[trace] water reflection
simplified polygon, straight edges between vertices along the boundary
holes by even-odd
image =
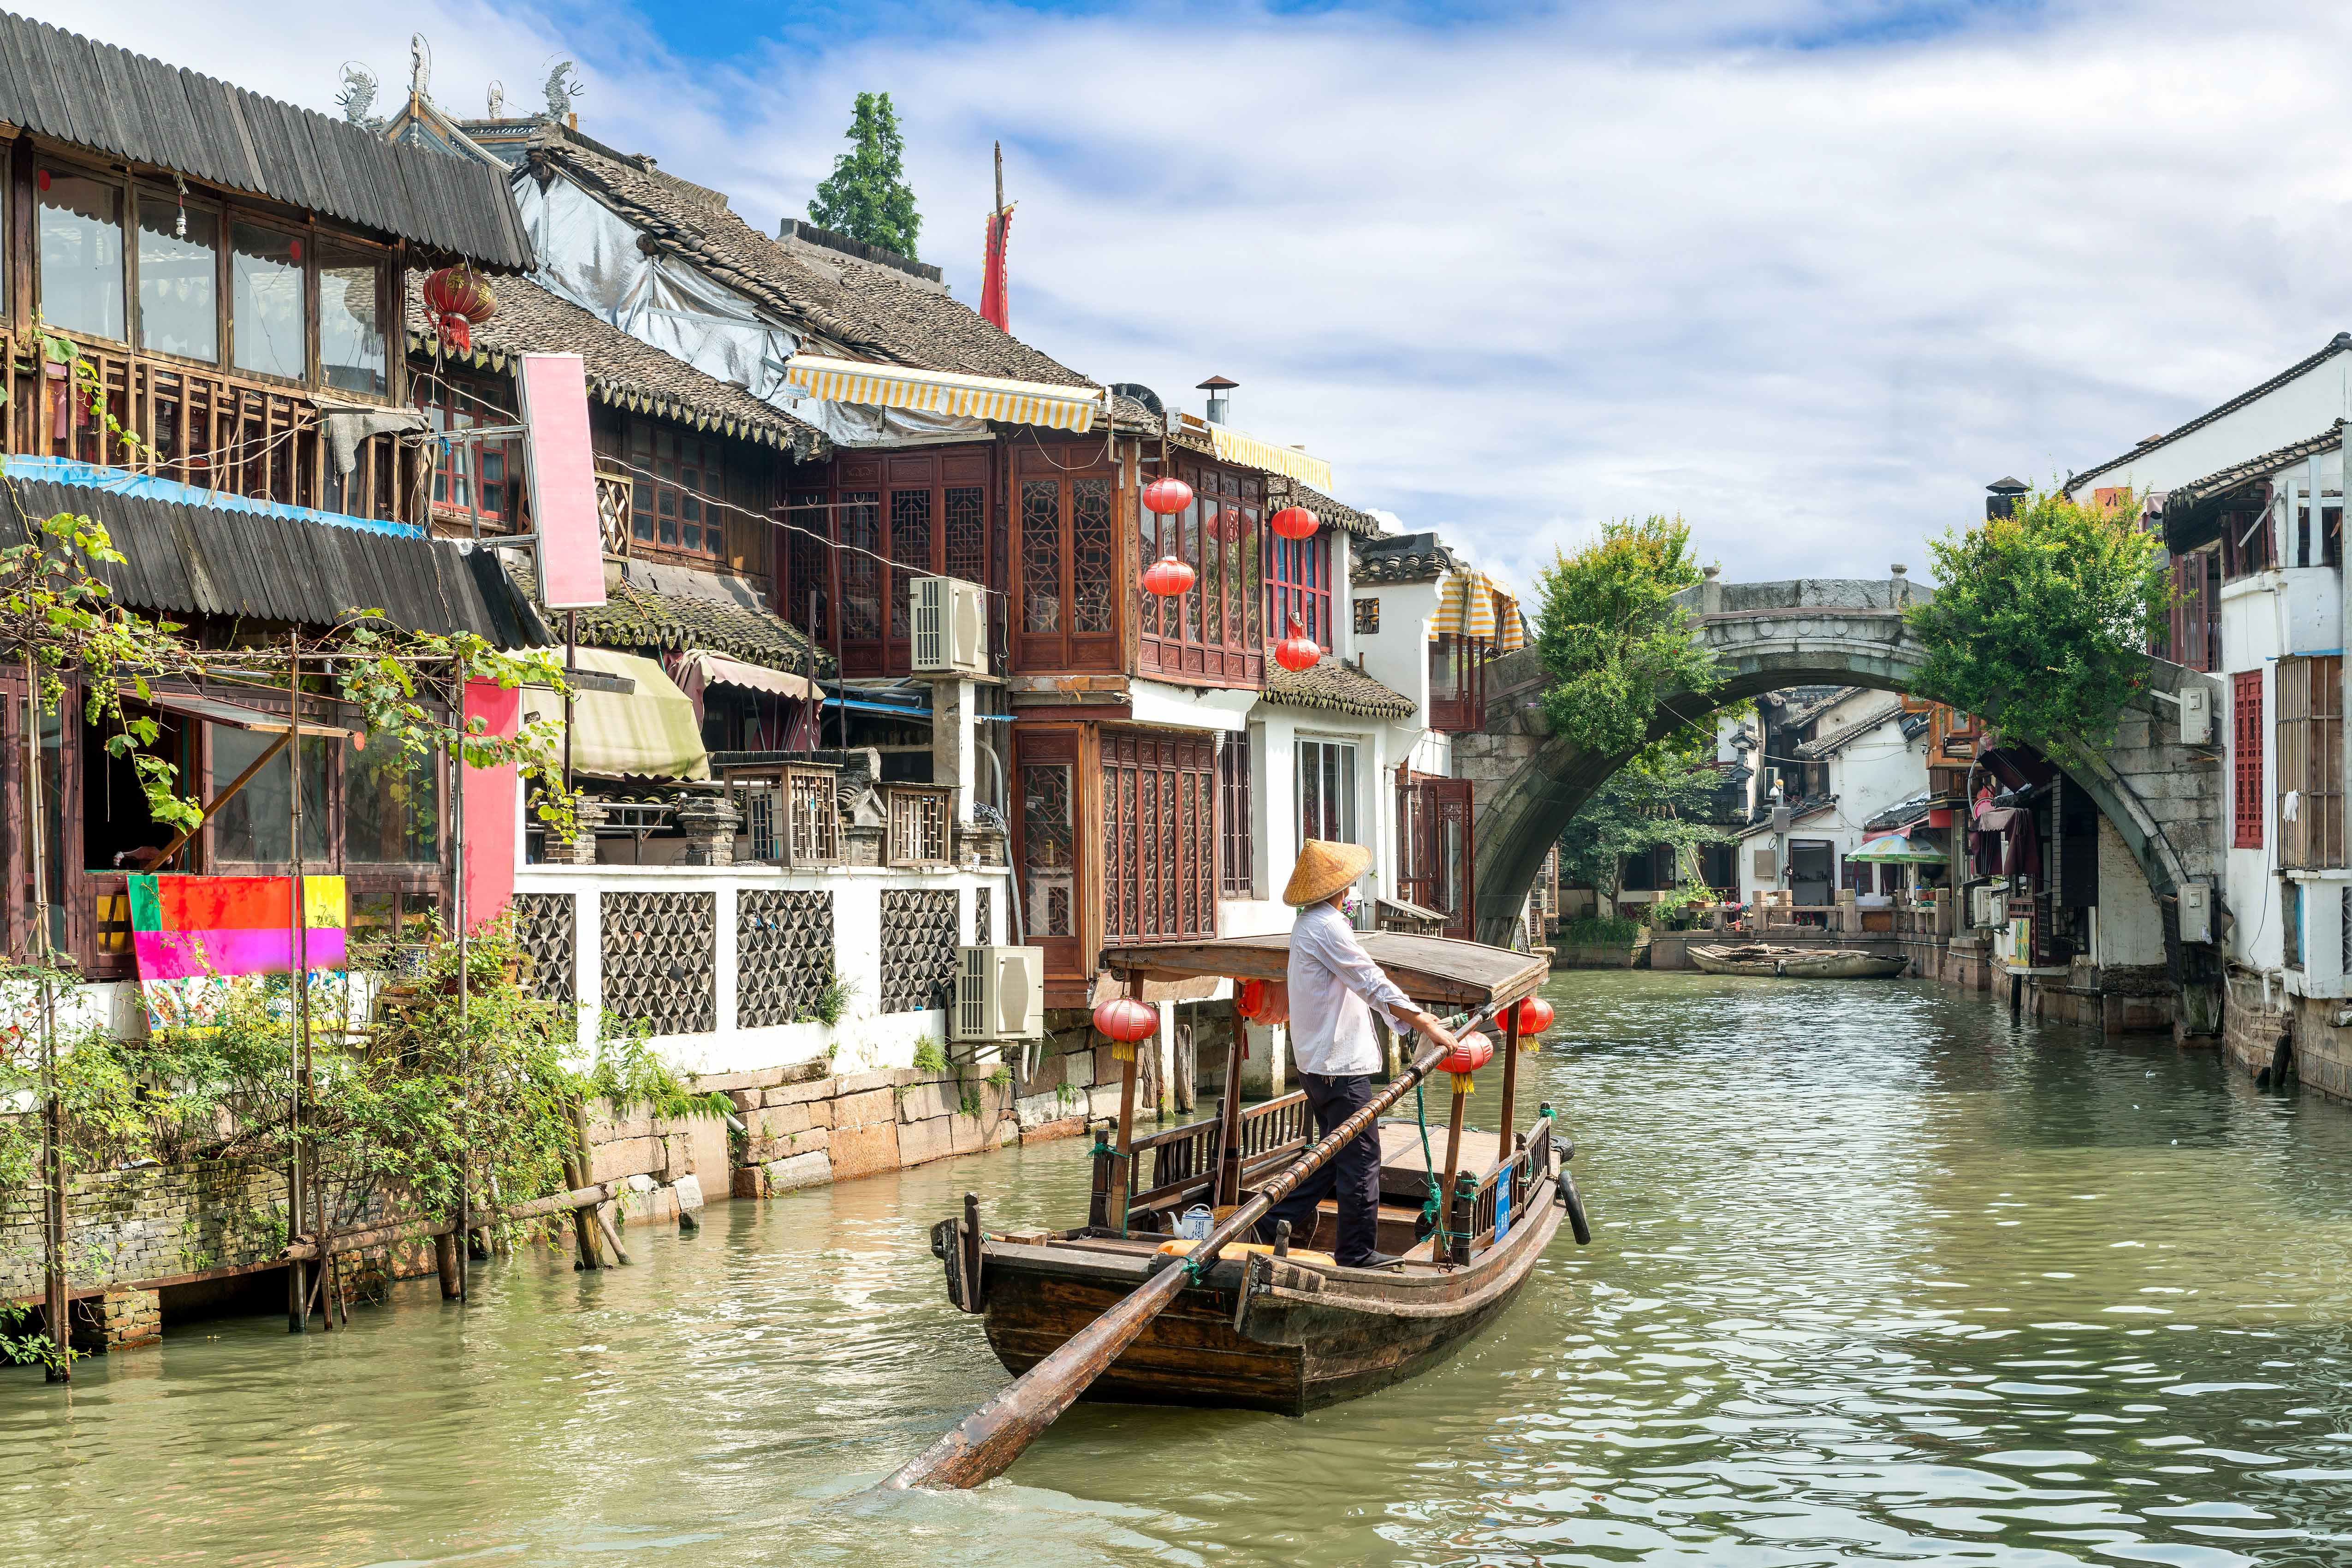
[[[647,1563],[1479,1563],[1804,1564],[1838,1562],[2237,1563],[2352,1562],[2352,1413],[2347,1406],[2352,1115],[2231,1084],[2207,1057],[2011,1024],[2000,1010],[1920,984],[1777,985],[1690,975],[1561,975],[1557,1048],[1528,1059],[1527,1106],[1549,1098],[1571,1116],[1600,1237],[1580,1253],[1564,1234],[1515,1310],[1444,1369],[1307,1419],[1102,1406],[1076,1410],[998,1486],[974,1495],[882,1499],[860,1490],[1002,1384],[972,1323],[944,1309],[923,1228],[972,1186],[993,1223],[1058,1220],[1084,1204],[1083,1147],[1051,1144],[726,1211],[698,1237],[646,1237],[634,1268],[584,1277],[547,1258],[489,1268],[472,1309],[447,1310],[421,1284],[341,1334],[291,1341],[268,1319],[216,1325],[92,1368],[68,1400],[21,1372],[0,1375],[0,1560],[68,1563],[583,1563],[614,1552]]]

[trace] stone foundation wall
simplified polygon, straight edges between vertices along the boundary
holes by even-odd
[[[2289,1071],[2304,1089],[2339,1101],[2352,1102],[2352,1027],[2336,1024],[2338,1016],[2352,1017],[2352,1007],[2340,1001],[2289,996],[2276,984],[2270,986],[2266,1002],[2262,977],[2233,967],[2227,974],[2222,1040],[2226,1059],[2251,1079],[2271,1072],[2278,1061],[2277,1047],[2282,1034],[2289,1037]]]
[[[278,1257],[286,1242],[284,1172],[245,1163],[212,1161],[73,1174],[68,1179],[68,1274],[74,1289],[107,1289],[119,1283],[177,1279],[225,1268],[263,1263]],[[37,1298],[42,1287],[41,1223],[37,1193],[28,1191],[0,1214],[0,1300]]]

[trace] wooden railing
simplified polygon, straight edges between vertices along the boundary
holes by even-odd
[[[1171,1198],[1180,1203],[1213,1186],[1222,1157],[1219,1119],[1213,1116],[1137,1138],[1131,1146],[1139,1170],[1149,1171],[1149,1184],[1129,1199],[1129,1212],[1168,1206]],[[1306,1094],[1300,1090],[1246,1108],[1241,1112],[1239,1134],[1244,1182],[1298,1154],[1308,1145],[1311,1124]],[[1097,1154],[1097,1162],[1116,1155]]]
[[[1499,1218],[1506,1237],[1523,1214],[1532,1174],[1549,1169],[1552,1120],[1547,1115],[1538,1117],[1530,1130],[1518,1135],[1514,1149],[1478,1180],[1465,1172],[1449,1209],[1447,1227],[1453,1262],[1465,1265],[1477,1253],[1502,1238],[1496,1233]]]
[[[396,435],[377,435],[359,443],[356,466],[347,477],[335,474],[315,399],[302,387],[244,378],[97,344],[76,344],[96,376],[105,413],[138,439],[126,444],[92,411],[89,392],[67,364],[47,360],[35,339],[7,343],[5,445],[10,455],[63,458],[148,474],[245,497],[390,521],[418,521],[424,469],[413,453],[404,458]]]

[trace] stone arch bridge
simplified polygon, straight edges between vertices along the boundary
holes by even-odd
[[[1805,579],[1733,584],[1713,580],[1676,595],[1728,678],[1714,693],[1669,695],[1651,729],[1652,741],[1707,717],[1717,706],[1796,684],[1848,685],[1907,691],[1925,655],[1905,623],[1904,610],[1933,595],[1899,574],[1889,579]],[[1472,781],[1476,829],[1474,884],[1479,940],[1506,943],[1545,854],[1579,807],[1628,757],[1591,753],[1549,731],[1539,708],[1546,678],[1535,649],[1507,655],[1488,668],[1485,727],[1454,737],[1454,772]],[[2221,770],[2214,752],[2182,745],[2177,703],[2143,693],[2127,710],[2110,745],[2051,757],[2115,824],[2157,895],[2168,933],[2175,932],[2178,889],[2192,880],[2218,886],[2221,865]],[[2206,677],[2162,660],[2151,660],[2151,689],[2170,696]],[[2182,957],[2176,939],[2168,942],[2178,976]]]

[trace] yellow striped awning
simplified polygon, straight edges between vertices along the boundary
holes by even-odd
[[[914,367],[798,354],[785,365],[787,380],[808,395],[824,401],[903,408],[1086,433],[1103,411],[1107,393],[1101,388],[1055,384],[926,370]]]
[[[1437,613],[1433,618],[1430,634],[1432,641],[1445,636],[1490,641],[1496,654],[1513,652],[1528,645],[1526,624],[1514,597],[1500,589],[1482,572],[1464,567],[1449,576],[1443,584]]]
[[[1282,474],[1328,494],[1333,486],[1328,464],[1292,447],[1276,446],[1221,424],[1211,424],[1206,426],[1213,453],[1218,458],[1270,472]]]

